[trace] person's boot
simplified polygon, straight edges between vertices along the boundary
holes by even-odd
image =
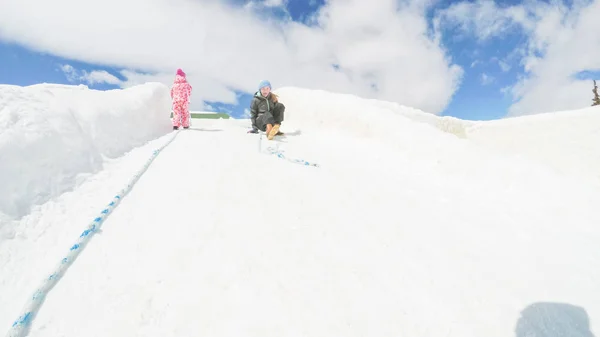
[[[178,127],[177,126],[173,126],[173,130],[178,130]]]
[[[276,136],[279,131],[280,124],[275,124],[268,133],[268,139],[271,140]]]

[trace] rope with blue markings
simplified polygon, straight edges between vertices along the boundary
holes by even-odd
[[[76,243],[71,246],[68,253],[60,262],[51,275],[42,281],[42,283],[30,298],[22,311],[22,314],[15,320],[6,336],[9,337],[21,337],[27,335],[32,322],[44,301],[45,297],[52,288],[56,285],[58,281],[64,274],[68,268],[75,260],[83,249],[91,239],[95,233],[99,231],[102,224],[107,217],[117,206],[123,198],[127,195],[134,185],[146,171],[150,165],[162,150],[168,146],[181,131],[177,131],[170,140],[161,147],[153,152],[152,156],[150,157],[140,171],[134,175],[125,188],[120,191],[112,200],[80,235]]]
[[[283,150],[281,150],[277,147],[271,147],[271,146],[266,149],[267,153],[274,155],[279,158],[282,159],[289,161],[289,162],[297,164],[306,166],[319,167],[319,165],[315,163],[306,161],[306,160],[298,158],[291,158],[284,155]]]
[[[284,150],[279,149],[278,143],[275,147],[269,145],[264,152],[262,149],[262,138],[265,133],[261,131],[259,135],[259,139],[258,146],[259,152],[270,154],[287,161],[293,163],[305,166],[320,167],[317,163],[310,162],[300,158],[294,158],[288,157],[284,154]]]

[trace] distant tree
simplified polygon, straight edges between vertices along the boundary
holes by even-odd
[[[600,97],[598,93],[598,88],[596,84],[596,82],[594,79],[594,89],[592,90],[594,94],[593,102],[592,106],[595,106],[600,105]]]

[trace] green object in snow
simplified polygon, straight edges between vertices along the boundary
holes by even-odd
[[[194,119],[229,119],[230,117],[228,114],[224,113],[191,113],[191,118]],[[173,113],[171,111],[170,118],[174,117],[173,116]]]

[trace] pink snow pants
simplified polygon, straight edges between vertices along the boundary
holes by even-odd
[[[173,126],[179,127],[183,126],[184,127],[190,127],[189,112],[189,102],[177,100],[173,102],[173,121],[172,119]]]

